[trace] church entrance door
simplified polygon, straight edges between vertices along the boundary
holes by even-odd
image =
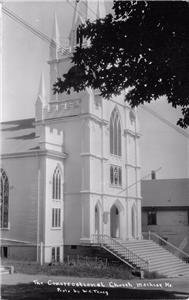
[[[135,238],[136,238],[136,208],[133,204],[132,209],[132,237]]]
[[[116,205],[113,205],[110,211],[110,234],[112,238],[119,238],[120,236],[120,214],[119,210]]]
[[[99,235],[100,233],[100,219],[99,208],[97,204],[95,207],[95,235]]]

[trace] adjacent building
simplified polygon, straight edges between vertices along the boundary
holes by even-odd
[[[142,197],[143,197],[142,204],[142,231],[145,232],[149,231],[154,232],[161,236],[165,240],[171,243],[187,253],[189,252],[189,179],[155,179],[155,174],[152,174],[154,179],[150,180],[146,180],[142,181],[141,189]]]

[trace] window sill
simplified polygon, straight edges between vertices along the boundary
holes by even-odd
[[[52,201],[55,202],[60,202],[64,199],[53,199],[52,197]]]
[[[110,153],[110,156],[116,158],[116,159],[120,159],[121,161],[122,157],[122,154],[121,156],[119,155],[114,154]]]
[[[63,228],[61,227],[51,227],[51,230],[61,230]]]
[[[112,188],[117,188],[121,189],[122,187],[122,185],[111,185],[111,183],[109,187]]]
[[[10,227],[6,227],[8,228],[0,228],[0,230],[5,230],[6,231],[10,230]]]

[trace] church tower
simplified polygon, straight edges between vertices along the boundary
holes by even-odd
[[[37,119],[41,119],[50,129],[50,133],[54,130],[63,131],[64,142],[63,149],[67,156],[64,161],[63,212],[63,228],[65,253],[70,253],[72,246],[81,248],[92,243],[100,235],[107,236],[124,240],[141,238],[141,204],[140,181],[139,146],[139,129],[136,109],[132,110],[124,100],[124,95],[117,96],[108,101],[102,98],[98,92],[88,88],[78,93],[74,92],[69,95],[65,94],[53,95],[52,87],[58,77],[67,72],[71,65],[71,54],[76,44],[76,29],[79,24],[89,18],[93,19],[105,16],[105,6],[104,1],[92,1],[82,0],[76,1],[72,25],[69,36],[69,46],[65,50],[60,44],[60,34],[57,17],[54,17],[54,26],[49,58],[50,74],[50,84],[51,90],[49,102],[45,105],[40,96],[37,103],[38,111]]]

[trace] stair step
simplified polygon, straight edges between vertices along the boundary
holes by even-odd
[[[143,247],[143,246],[138,247],[134,247],[129,245],[125,245],[126,248],[140,251],[142,249],[144,251],[149,251],[158,252],[165,253],[169,253],[173,254],[172,253],[165,249],[161,248],[160,249],[156,247],[149,247],[151,246],[147,247]]]
[[[167,263],[165,262],[161,262],[161,260],[158,264],[158,262],[149,261],[149,265],[152,267],[158,267],[159,265],[159,267],[167,265],[165,266],[176,266],[174,267],[179,266],[183,268],[185,267],[185,266],[177,262],[172,261],[172,262]]]
[[[137,247],[133,247],[129,245],[125,245],[124,247],[126,247],[126,248],[135,250],[140,251],[142,249],[144,251],[153,251],[153,252],[157,251],[163,253],[172,253],[164,249],[153,248],[149,247],[142,247],[144,246]]]
[[[166,257],[162,257],[160,260],[160,257],[156,256],[150,256],[142,255],[138,254],[138,256],[144,259],[149,261],[150,262],[157,262],[157,263],[161,261],[165,263],[169,262],[173,262],[173,261],[178,263],[182,263],[182,261],[181,260],[168,257],[164,256]]]
[[[125,245],[125,247],[134,251],[141,251],[141,250],[145,252],[152,252],[165,253],[169,253],[173,255],[172,253],[165,249],[161,249],[160,247],[160,249],[156,248],[146,247],[141,246],[139,247],[133,247],[129,245]]]
[[[181,272],[180,273],[184,271],[188,271],[187,270],[183,270],[183,268],[179,266],[173,268],[172,266],[167,266],[163,267],[159,267],[159,268],[157,267],[153,268],[153,267],[149,269],[155,271],[156,271],[160,273],[162,272],[163,273],[172,272],[177,273]]]
[[[180,262],[181,258],[180,260],[179,258],[175,256],[170,254],[171,253],[161,253],[157,252],[159,253],[155,252],[145,251],[140,250],[142,251],[137,251],[131,250],[132,252],[137,254],[138,255],[149,257],[153,257],[156,258],[154,257],[165,258],[170,259],[174,258],[175,260],[175,258],[179,260]]]

